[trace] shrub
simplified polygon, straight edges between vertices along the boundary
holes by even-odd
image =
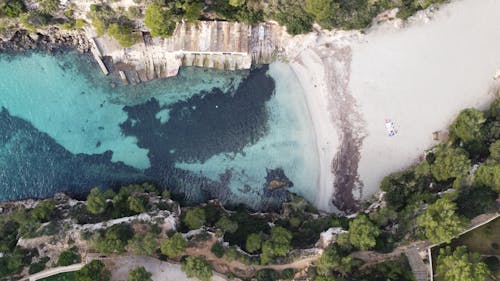
[[[85,21],[81,19],[77,19],[75,22],[75,28],[78,29],[83,29],[86,24],[86,22]]]
[[[190,3],[186,3],[183,7],[184,11],[185,11],[184,18],[189,22],[193,22],[198,20],[200,16],[202,8],[204,7],[204,3],[200,2],[194,2]]]
[[[485,281],[491,273],[486,265],[480,261],[480,255],[475,253],[469,253],[465,246],[457,247],[453,253],[449,246],[443,249],[440,249],[437,261],[436,273],[439,278],[445,281],[453,281],[457,280],[470,281]]]
[[[74,264],[79,263],[81,259],[80,260],[80,256],[78,253],[77,249],[73,247],[73,248],[67,250],[61,253],[58,260],[57,265],[60,266],[68,266]]]
[[[463,149],[459,148],[453,148],[443,145],[439,145],[436,154],[436,158],[434,162],[431,166],[431,170],[432,174],[436,180],[440,181],[444,181],[450,179],[462,177],[467,174],[470,168],[471,161],[468,158],[467,154]]]
[[[498,271],[499,269],[500,271],[500,263],[499,259],[495,256],[490,256],[485,258],[484,257],[483,261],[487,266],[490,271],[493,272],[493,273]]]
[[[271,2],[268,9],[268,13],[269,17],[275,19],[279,23],[287,27],[287,32],[293,35],[309,32],[312,28],[313,21],[313,17],[308,13],[304,11],[304,0],[276,0]]]
[[[31,211],[31,215],[38,220],[42,222],[46,222],[49,218],[53,213],[55,209],[55,204],[54,200],[50,199],[49,200],[45,200],[41,202]]]
[[[183,222],[192,230],[201,228],[205,223],[206,219],[205,212],[205,210],[201,208],[196,208],[188,211],[183,219]]]
[[[237,222],[232,221],[228,216],[224,216],[218,220],[216,224],[216,226],[226,232],[233,233],[238,229],[238,225]]]
[[[476,216],[481,214],[490,212],[495,210],[496,204],[497,194],[489,188],[484,186],[482,187],[472,187],[464,188],[459,191],[458,197],[456,201],[458,209],[458,213],[470,219],[474,218]]]
[[[102,262],[98,260],[94,260],[89,263],[85,265],[82,269],[76,272],[76,281],[109,281],[111,275],[109,271],[107,270]]]
[[[211,252],[218,258],[222,258],[224,254],[224,248],[222,244],[223,243],[217,242],[216,243],[215,242],[211,248]]]
[[[135,44],[137,38],[133,30],[133,25],[128,22],[122,22],[120,23],[113,23],[109,25],[107,32],[123,47],[129,47]],[[135,205],[130,205],[132,211],[132,207],[137,207],[136,212],[140,212],[145,210],[145,206],[140,204],[142,200],[135,198],[134,203],[138,203]]]
[[[139,267],[138,267],[129,271],[128,276],[128,281],[152,281],[152,273],[148,272],[143,266]]]
[[[175,30],[176,24],[174,16],[172,15],[170,11],[164,9],[160,6],[155,4],[150,4],[147,8],[145,14],[145,24],[151,31],[151,36],[170,37]]]
[[[41,262],[35,262],[37,263],[32,263],[29,268],[28,273],[30,274],[34,274],[39,272],[45,269],[45,263]]]
[[[229,261],[233,261],[237,259],[238,259],[239,254],[237,248],[234,246],[229,246],[226,250],[224,254],[225,259]]]
[[[38,28],[46,26],[49,22],[51,18],[51,16],[47,14],[39,12],[40,11],[33,11],[25,13],[24,13],[19,16],[20,20],[24,28],[28,29],[26,30],[34,31]]]
[[[209,281],[213,274],[212,267],[209,263],[204,256],[199,256],[195,257],[191,256],[187,258],[182,262],[181,268],[186,274],[189,278],[195,277],[202,281]]]
[[[152,233],[148,233],[145,235],[139,234],[135,234],[133,238],[134,239],[129,240],[128,243],[129,247],[133,250],[135,254],[145,256],[152,256],[155,252],[158,246],[157,239],[156,241],[156,236]]]
[[[459,217],[455,212],[457,208],[455,203],[445,198],[441,198],[427,208],[417,219],[417,223],[426,238],[433,243],[441,242],[445,241],[448,242],[457,234],[464,229],[466,222],[463,218]]]
[[[107,206],[106,199],[103,194],[98,187],[94,187],[96,188],[91,189],[86,201],[87,210],[91,213],[95,215],[101,214],[105,211]]]
[[[131,239],[133,234],[132,229],[129,224],[118,224],[112,226],[106,230],[105,234],[95,239],[94,244],[96,249],[104,253],[115,253],[113,252],[121,253],[125,251],[125,247],[129,239]]]
[[[251,253],[254,253],[261,249],[262,239],[261,241],[261,236],[258,234],[253,233],[249,235],[248,236],[246,242],[246,250]]]
[[[380,230],[370,221],[366,215],[358,215],[354,220],[349,223],[349,230],[348,237],[351,244],[361,250],[367,250],[374,247],[376,244],[376,239],[380,234]]]
[[[484,113],[476,109],[466,109],[461,111],[456,119],[450,126],[450,132],[452,135],[465,143],[468,143],[477,140],[481,141],[484,137],[483,130],[483,125],[486,121]]]
[[[147,199],[145,197],[130,195],[127,200],[129,209],[137,213],[142,213],[146,211]]]
[[[26,11],[26,8],[23,1],[21,0],[6,0],[8,1],[4,1],[0,2],[0,16],[5,15],[11,18],[15,18],[20,16],[22,13]]]
[[[174,258],[179,256],[184,253],[185,249],[186,248],[188,243],[186,239],[183,237],[181,233],[176,233],[170,238],[166,238],[161,242],[161,246],[160,246],[162,254],[166,255],[170,258]]]
[[[272,269],[262,269],[258,271],[257,271],[255,275],[255,278],[259,281],[272,281],[280,279],[279,278],[279,276],[278,272]]]

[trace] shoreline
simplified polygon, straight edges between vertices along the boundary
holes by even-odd
[[[469,0],[451,2],[435,10],[426,10],[416,14],[409,22],[404,24],[398,20],[376,24],[364,34],[353,31],[324,31],[318,28],[315,33],[291,39],[288,45],[289,62],[304,90],[316,134],[321,170],[315,202],[320,209],[332,211],[333,207],[326,200],[332,201],[334,206],[347,214],[355,211],[360,201],[368,199],[379,190],[379,185],[383,177],[411,166],[425,151],[438,143],[432,140],[432,132],[446,130],[449,124],[461,110],[470,107],[482,108],[500,93],[500,81],[492,80],[500,67],[500,56],[495,51],[500,45],[500,33],[494,27],[500,20],[496,20],[490,11],[500,8],[500,4],[490,1],[479,6]],[[399,133],[394,137],[389,137],[384,126],[385,119],[393,120]],[[486,26],[475,21],[479,16],[490,22]]]

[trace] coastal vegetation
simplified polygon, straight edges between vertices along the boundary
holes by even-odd
[[[128,277],[128,281],[152,281],[152,274],[145,269],[145,268],[141,266],[142,267],[138,267],[129,271]]]
[[[458,276],[468,276],[466,280],[483,280],[496,271],[498,266],[493,259],[479,258],[477,253],[496,256],[497,252],[487,252],[471,244],[455,245],[457,234],[466,229],[471,219],[478,215],[498,210],[499,145],[500,99],[496,99],[487,111],[468,109],[461,112],[450,126],[450,139],[428,150],[422,161],[407,169],[387,176],[381,183],[381,189],[384,193],[380,201],[367,204],[357,216],[351,218],[329,214],[321,214],[305,199],[291,194],[291,200],[283,205],[279,213],[255,213],[244,206],[222,206],[217,200],[194,206],[181,205],[172,200],[170,192],[148,183],[128,185],[115,190],[95,188],[90,191],[85,201],[75,201],[69,205],[69,198],[58,196],[29,205],[9,203],[0,217],[0,278],[38,272],[50,266],[63,266],[80,262],[82,252],[93,252],[99,255],[126,253],[180,262],[187,275],[202,280],[209,280],[215,268],[229,268],[222,273],[247,278],[251,276],[259,280],[291,279],[298,273],[292,268],[280,271],[273,270],[274,265],[289,265],[310,257],[314,262],[304,274],[316,280],[414,280],[405,257],[366,265],[361,253],[368,250],[378,253],[389,253],[403,245],[417,241],[427,241],[431,243],[450,243],[448,247],[442,247],[436,259],[437,277],[444,281],[453,280]],[[75,274],[75,280],[109,279],[109,272],[101,261],[95,259]],[[57,237],[67,245],[51,255],[45,255],[44,244],[25,248],[19,242],[41,237]],[[149,274],[139,267],[130,272],[128,280],[148,279]],[[228,267],[232,262],[242,267],[261,266],[260,270],[243,274]],[[335,231],[328,243],[320,242],[320,234],[326,231]],[[499,250],[494,234],[489,242],[490,248]],[[323,254],[315,256],[308,250],[323,247]]]
[[[460,280],[469,281],[484,281],[492,274],[485,263],[481,261],[480,255],[476,253],[469,253],[465,246],[459,246],[453,252],[449,246],[440,250],[437,262],[437,276],[444,281]]]
[[[58,25],[65,30],[82,29],[89,21],[98,36],[106,34],[112,37],[123,47],[129,47],[138,42],[138,28],[144,24],[151,32],[151,36],[167,37],[171,36],[175,30],[177,23],[181,21],[194,22],[200,20],[221,20],[242,22],[250,24],[255,24],[269,20],[273,20],[286,27],[288,32],[293,35],[310,32],[315,21],[324,29],[362,29],[369,26],[375,16],[384,11],[392,9],[398,9],[397,16],[405,20],[417,11],[428,7],[432,4],[445,2],[447,0],[376,0],[274,0],[265,2],[253,0],[219,0],[207,2],[198,0],[165,1],[161,0],[149,1],[137,1],[135,6],[113,8],[106,2],[90,5],[90,11],[82,18],[78,18],[75,12],[83,8],[71,2],[64,5],[58,0],[37,0],[37,9],[22,0],[8,0],[0,2],[0,18],[19,19],[23,27],[32,32],[50,25]],[[3,25],[4,30],[11,25]]]

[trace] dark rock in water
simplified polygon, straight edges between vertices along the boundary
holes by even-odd
[[[272,179],[267,185],[267,189],[269,190],[273,190],[283,188],[288,188],[290,184],[290,182],[285,180],[277,179]]]
[[[266,169],[267,173],[266,178],[266,186],[267,190],[272,191],[283,188],[286,188],[293,187],[293,182],[291,182],[285,174],[283,169],[281,168],[277,168],[275,169]]]

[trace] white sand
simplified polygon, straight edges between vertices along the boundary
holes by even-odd
[[[315,205],[322,210],[331,210],[331,196],[333,189],[333,175],[331,171],[331,163],[337,150],[338,144],[338,137],[337,132],[328,110],[328,103],[330,99],[325,82],[323,66],[319,60],[312,51],[306,51],[307,55],[301,56],[302,60],[293,62],[290,64],[303,88],[305,93],[307,106],[309,111],[316,136],[316,143],[319,161],[320,172],[317,184],[318,188],[316,194]],[[311,67],[317,71],[310,71]]]
[[[333,210],[328,203],[332,200],[334,176],[331,172],[331,165],[342,139],[341,127],[351,123],[355,134],[354,140],[362,141],[361,156],[357,170],[359,177],[359,185],[363,186],[362,198],[367,198],[378,191],[380,181],[386,175],[405,168],[415,162],[433,144],[431,132],[445,129],[460,110],[469,107],[483,108],[494,98],[493,89],[495,82],[493,78],[500,67],[500,0],[459,0],[443,6],[433,16],[432,20],[416,19],[408,26],[402,29],[393,27],[394,23],[375,28],[366,35],[361,35],[355,32],[340,34],[311,34],[298,39],[292,39],[288,52],[292,67],[303,87],[315,128],[320,157],[321,173],[315,203],[322,210]],[[393,119],[398,130],[398,136],[388,137],[384,124],[386,118]],[[338,115],[348,105],[348,111]],[[355,198],[360,197],[361,193],[356,193]]]

